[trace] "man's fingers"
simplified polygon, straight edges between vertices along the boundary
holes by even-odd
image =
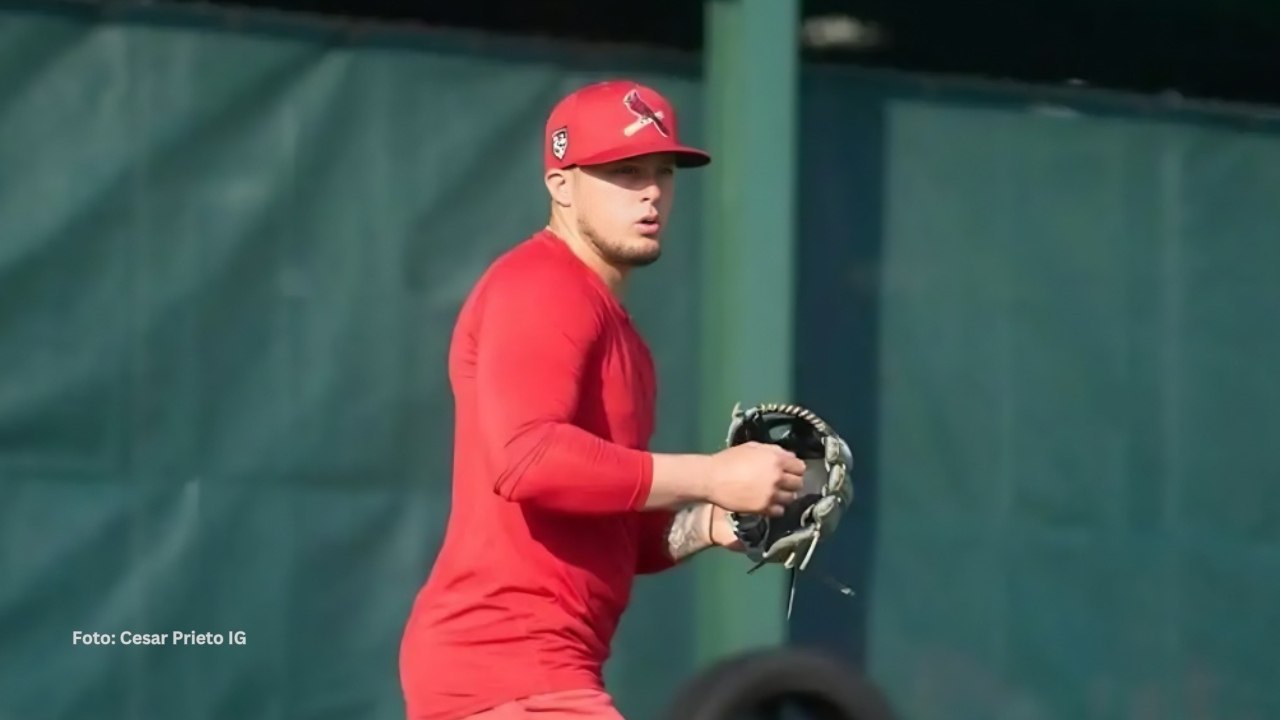
[[[803,486],[803,474],[784,473],[778,485],[780,489],[792,491],[799,491]]]
[[[798,458],[794,453],[783,448],[777,445],[770,446],[783,460],[783,469],[792,472],[802,473],[806,470],[806,465],[804,461]]]

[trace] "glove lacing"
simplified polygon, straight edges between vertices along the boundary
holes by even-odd
[[[824,436],[824,448],[828,464],[834,463],[838,456],[838,449],[834,443],[828,442],[834,434],[826,422],[809,409],[796,404],[778,403],[763,403],[751,409],[760,414],[779,413],[797,417],[813,425],[816,430]],[[813,513],[817,505],[807,508],[802,516],[802,526],[805,521],[815,524],[814,534],[798,567],[796,565],[797,554],[794,549],[783,565],[790,571],[788,601],[786,617],[789,621],[793,610],[797,579],[800,573],[806,570],[821,538],[821,524],[814,522]],[[819,572],[819,579],[842,594],[853,597],[855,591],[825,573]],[[842,465],[834,465],[832,471],[841,474],[837,482],[828,484],[839,490],[848,479],[843,476],[847,469]],[[767,554],[746,572],[750,574],[771,561],[772,557]],[[736,526],[733,516],[729,513],[730,522]],[[735,414],[740,410],[740,405],[734,407]]]

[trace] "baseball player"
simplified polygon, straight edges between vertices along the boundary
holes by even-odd
[[[586,85],[557,103],[545,126],[545,185],[550,197],[550,223],[493,262],[465,300],[452,337],[448,367],[456,406],[451,512],[441,550],[408,618],[401,645],[400,676],[410,720],[497,720],[534,717],[544,720],[622,720],[602,682],[603,667],[636,575],[660,572],[711,546],[741,549],[726,518],[727,510],[780,516],[802,486],[805,463],[778,445],[749,442],[711,454],[661,454],[647,450],[655,423],[656,377],[649,349],[630,318],[623,299],[630,273],[659,259],[663,230],[671,215],[676,170],[707,165],[710,155],[680,143],[675,109],[651,88],[625,80]]]

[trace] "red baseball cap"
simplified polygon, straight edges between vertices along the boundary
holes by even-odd
[[[663,152],[674,153],[678,167],[701,167],[711,161],[709,153],[679,143],[676,113],[670,102],[655,90],[628,80],[610,80],[585,86],[562,99],[552,111],[546,124],[544,156],[546,169],[606,163],[646,154]]]

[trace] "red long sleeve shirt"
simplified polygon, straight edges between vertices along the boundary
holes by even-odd
[[[401,678],[411,719],[454,720],[520,697],[563,690],[602,687],[602,669],[636,574],[657,572],[672,566],[664,534],[670,513],[641,511],[652,482],[652,458],[647,449],[654,425],[655,372],[648,347],[608,288],[559,238],[544,230],[506,253],[486,271],[462,307],[451,342],[448,368],[455,401],[454,467],[451,511],[441,551],[413,606],[401,645]]]

